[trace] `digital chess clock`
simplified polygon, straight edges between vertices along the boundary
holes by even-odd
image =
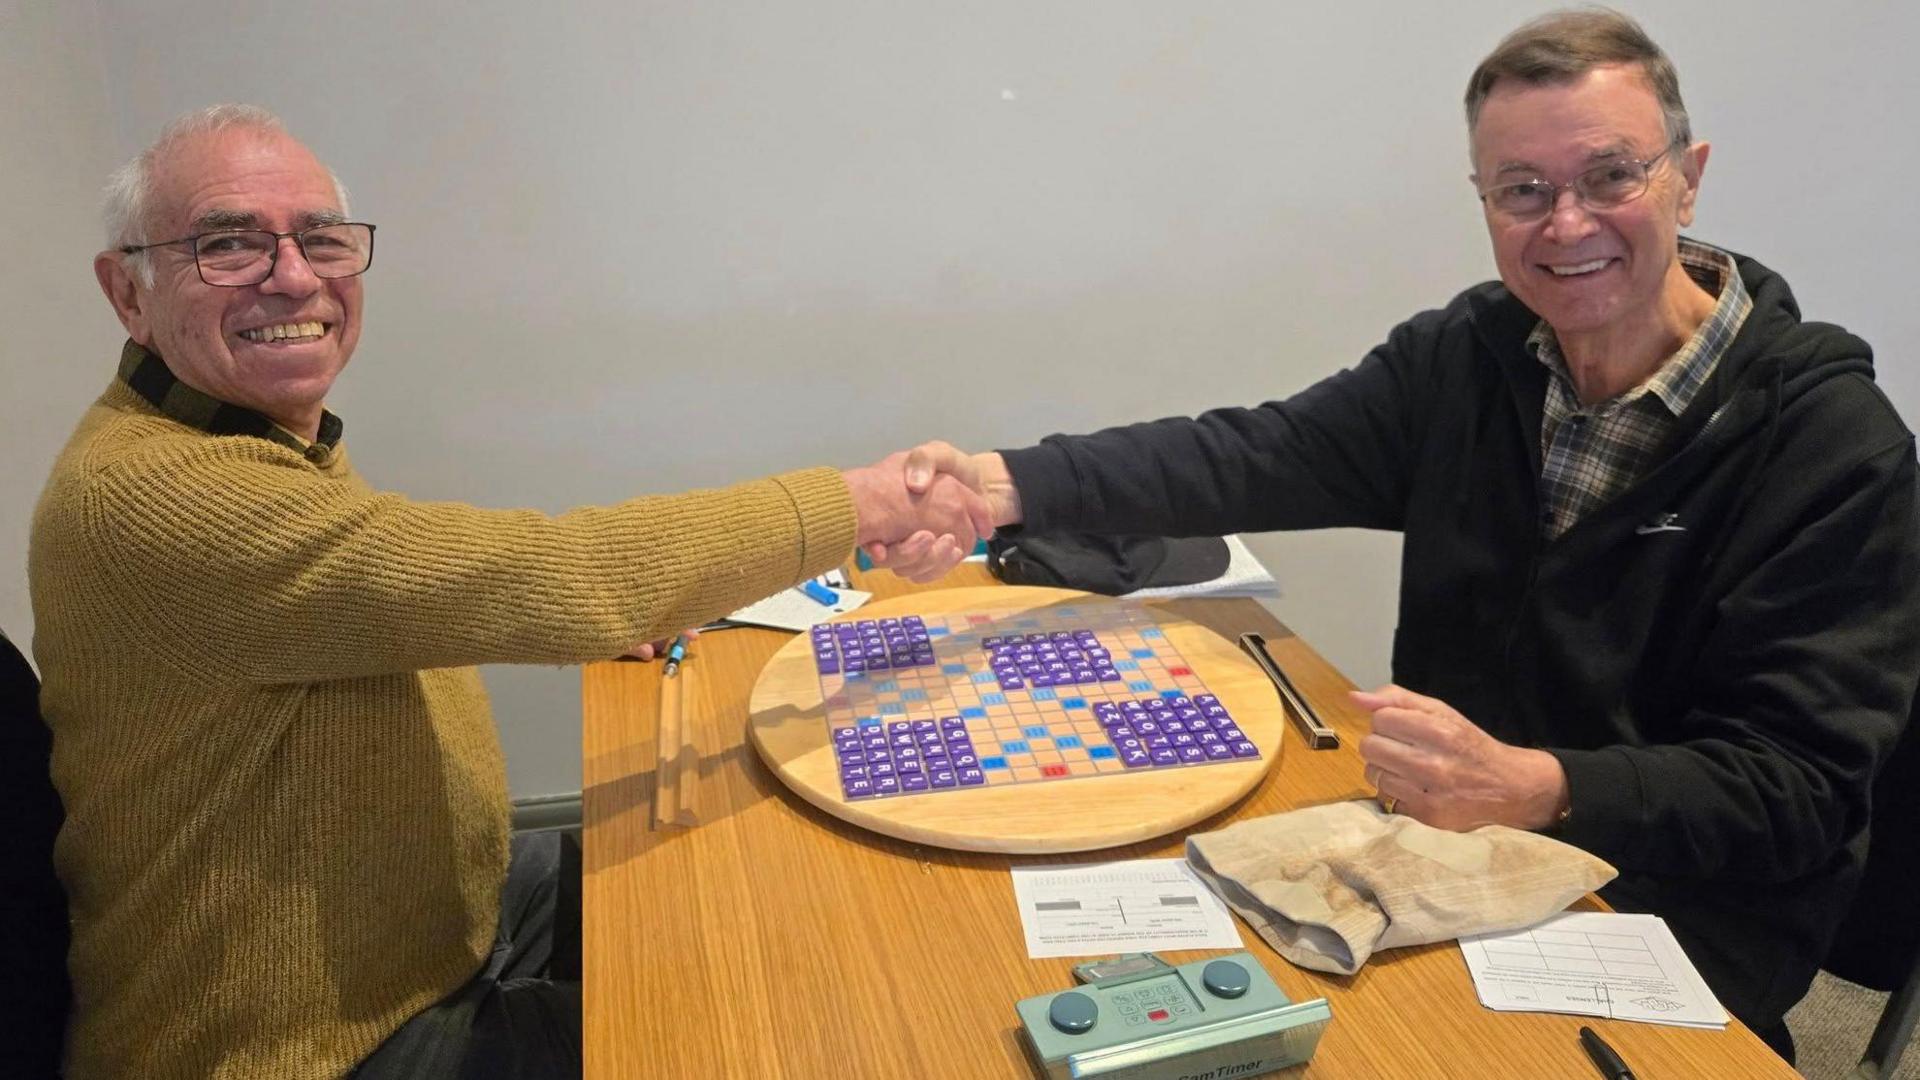
[[[1106,1080],[1240,1080],[1296,1065],[1310,1059],[1332,1014],[1325,998],[1293,1004],[1250,954],[1243,952],[1173,967],[1150,957],[1122,958],[1122,973],[1095,977],[1075,989],[1028,998],[1017,1003],[1028,1052],[1050,1080],[1097,1077]],[[1099,974],[1102,964],[1075,969],[1081,974]]]

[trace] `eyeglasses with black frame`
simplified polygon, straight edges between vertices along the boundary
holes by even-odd
[[[348,278],[364,273],[371,265],[375,225],[357,222],[338,222],[314,226],[294,232],[279,233],[263,230],[216,230],[152,244],[121,246],[118,251],[130,255],[161,247],[189,244],[202,282],[212,286],[245,287],[261,283],[273,275],[282,239],[293,238],[314,275],[324,279]]]
[[[1591,167],[1578,174],[1568,184],[1556,185],[1540,179],[1482,189],[1478,196],[1490,210],[1513,221],[1522,222],[1537,220],[1548,215],[1557,204],[1561,191],[1573,190],[1584,207],[1591,209],[1606,209],[1626,204],[1638,198],[1649,189],[1652,168],[1683,144],[1675,142],[1650,159],[1611,161]]]

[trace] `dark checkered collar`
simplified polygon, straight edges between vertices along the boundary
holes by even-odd
[[[118,378],[167,417],[215,435],[242,435],[263,438],[309,457],[323,457],[335,448],[343,431],[343,422],[333,413],[323,410],[316,441],[311,444],[282,428],[264,415],[253,410],[219,401],[179,380],[160,357],[130,339],[124,345],[118,372]]]

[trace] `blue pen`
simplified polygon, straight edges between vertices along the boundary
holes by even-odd
[[[830,606],[838,602],[840,596],[815,580],[810,579],[798,586],[799,590],[812,599],[825,606]]]
[[[686,654],[689,639],[684,633],[677,636],[666,654],[666,660],[663,672],[663,676],[674,676]]]

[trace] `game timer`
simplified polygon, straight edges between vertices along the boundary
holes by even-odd
[[[1023,999],[1016,1006],[1027,1049],[1040,1073],[1052,1080],[1103,1078],[1107,1080],[1236,1080],[1263,1075],[1310,1060],[1332,1015],[1326,998],[1293,1004],[1249,953],[1241,952],[1173,967],[1146,953],[1075,969],[1083,977],[1107,967],[1121,973],[1091,978],[1075,989]]]

